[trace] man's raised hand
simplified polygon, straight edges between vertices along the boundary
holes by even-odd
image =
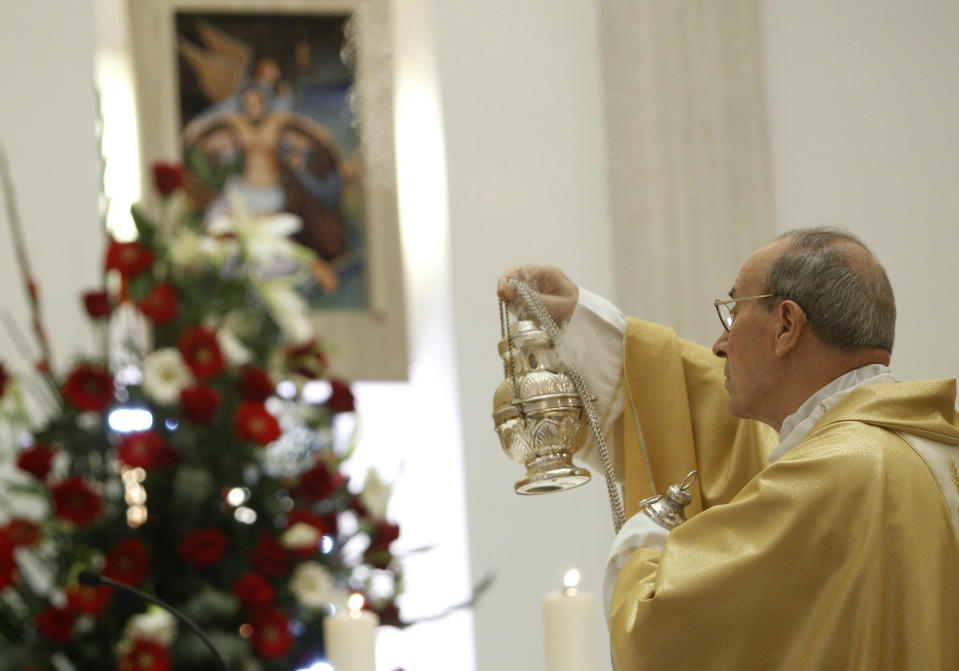
[[[527,264],[514,266],[505,271],[498,279],[497,293],[500,298],[508,303],[522,302],[522,298],[518,293],[516,286],[509,280],[516,279],[529,285],[539,296],[549,314],[559,325],[563,325],[570,319],[578,302],[579,294],[578,288],[561,269],[555,266]]]

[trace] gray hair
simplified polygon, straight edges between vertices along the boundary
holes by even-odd
[[[766,270],[764,292],[776,295],[764,301],[769,310],[785,298],[794,301],[803,309],[813,330],[823,342],[843,350],[862,348],[878,348],[891,352],[894,343],[896,311],[892,287],[883,268],[864,244],[852,234],[830,227],[791,230],[776,239],[786,241],[784,251]]]

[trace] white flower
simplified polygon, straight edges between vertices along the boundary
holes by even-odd
[[[231,199],[231,214],[214,217],[207,225],[207,230],[210,234],[219,236],[231,234],[237,238],[250,260],[259,268],[270,270],[278,268],[298,267],[313,256],[308,249],[292,241],[289,237],[303,226],[300,218],[287,212],[265,216],[254,216],[240,198]]]
[[[259,293],[271,315],[287,338],[294,343],[303,343],[314,336],[313,328],[308,317],[308,303],[289,281],[282,279],[253,282],[254,289]]]
[[[181,391],[192,383],[193,379],[189,369],[178,350],[174,348],[162,348],[151,353],[144,360],[142,365],[143,377],[142,385],[144,393],[158,404],[171,405],[178,402]]]
[[[169,244],[170,258],[174,267],[179,270],[192,270],[198,267],[213,266],[220,266],[235,250],[236,242],[228,239],[222,240],[198,234],[188,229],[181,229],[176,235],[172,237]]]
[[[234,366],[241,366],[248,363],[252,360],[252,354],[248,348],[243,344],[233,331],[227,328],[221,328],[216,331],[218,344],[224,355],[229,363]]]
[[[165,610],[157,606],[150,605],[145,613],[134,615],[128,619],[122,636],[122,642],[130,642],[136,639],[151,639],[167,647],[171,646],[176,636],[177,623],[175,618]]]
[[[297,522],[289,527],[280,537],[279,542],[285,548],[292,550],[299,550],[316,547],[319,542],[321,535],[317,528],[304,522]]]
[[[382,519],[386,519],[387,506],[389,498],[391,494],[391,486],[383,481],[375,469],[369,468],[362,492],[360,494],[361,501],[372,516]]]
[[[292,574],[289,585],[292,592],[301,605],[310,608],[323,608],[332,603],[336,604],[345,602],[346,595],[345,590],[337,587],[330,572],[317,562],[305,561],[297,565]]]

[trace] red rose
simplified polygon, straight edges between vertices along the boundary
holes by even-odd
[[[13,548],[20,547],[30,547],[36,544],[41,538],[41,533],[38,525],[29,520],[20,518],[13,518],[5,525],[0,530],[0,545],[6,544]]]
[[[66,608],[58,608],[50,606],[36,616],[35,623],[39,632],[49,640],[56,643],[62,643],[70,640],[76,615]]]
[[[384,521],[380,521],[375,525],[374,529],[371,533],[370,544],[367,550],[368,553],[387,551],[391,543],[399,537],[400,526]]]
[[[241,602],[245,609],[251,609],[265,606],[272,602],[275,597],[275,589],[260,575],[252,571],[242,574],[233,587],[233,593]]]
[[[286,654],[292,645],[292,636],[289,630],[289,620],[285,613],[277,608],[270,608],[258,613],[252,621],[253,631],[251,638],[252,645],[257,654],[265,659],[276,659]]]
[[[181,164],[158,161],[152,165],[155,185],[158,191],[165,196],[169,196],[182,186],[185,180],[185,167]]]
[[[316,463],[312,468],[302,474],[297,492],[300,496],[309,501],[315,502],[327,499],[346,483],[346,478],[339,473],[331,474],[327,464],[321,460]]]
[[[210,386],[201,384],[187,387],[181,391],[180,400],[185,415],[194,422],[204,425],[210,421],[220,406],[221,400],[221,393],[216,389]]]
[[[160,434],[152,430],[138,432],[132,432],[125,434],[117,447],[117,457],[130,467],[141,467],[145,469],[150,469],[156,464],[165,447],[165,441]]]
[[[101,412],[107,408],[114,399],[114,381],[112,375],[104,369],[92,364],[85,363],[79,365],[70,372],[65,381],[61,390],[63,396],[78,409],[84,411]]]
[[[345,412],[352,412],[355,408],[354,401],[354,397],[349,386],[345,381],[335,378],[329,380],[332,390],[331,395],[327,401],[327,405],[334,413]]]
[[[107,554],[102,574],[107,577],[131,586],[137,586],[143,582],[149,570],[149,558],[144,544],[139,539],[132,538],[121,541],[113,546]]]
[[[259,572],[272,577],[286,576],[290,569],[290,557],[286,551],[271,534],[262,530],[257,545],[249,552],[249,557],[254,566]]]
[[[268,411],[263,403],[248,401],[240,403],[234,418],[234,428],[236,437],[240,440],[246,440],[254,442],[260,445],[266,445],[280,437],[281,431],[278,421]]]
[[[167,324],[176,317],[178,310],[178,297],[175,289],[169,283],[157,283],[147,295],[137,302],[137,306],[146,317],[156,324]]]
[[[67,587],[65,591],[69,609],[75,613],[83,613],[96,617],[104,610],[110,599],[112,592],[112,588],[105,586],[95,587],[78,584],[74,584]]]
[[[108,295],[105,290],[94,290],[86,292],[82,295],[83,303],[88,315],[94,319],[100,319],[109,316],[111,312],[111,307]]]
[[[206,527],[187,533],[181,541],[178,547],[178,555],[186,562],[198,568],[206,568],[211,566],[221,559],[228,545],[228,539],[225,533],[216,527]]]
[[[132,641],[130,649],[120,659],[118,665],[119,671],[170,671],[172,665],[170,653],[160,642],[152,639],[137,638]]]
[[[30,473],[39,480],[43,480],[47,475],[50,469],[52,460],[56,452],[55,450],[44,445],[40,444],[34,444],[19,454],[17,460],[17,466],[21,469]]]
[[[77,476],[72,476],[51,487],[51,494],[56,515],[77,525],[82,526],[92,522],[99,514],[102,508],[102,502],[100,498],[86,483],[83,479]]]
[[[317,379],[323,376],[328,366],[328,360],[319,341],[314,339],[302,344],[288,347],[283,351],[286,358],[286,367],[291,371],[309,379]]]
[[[0,542],[0,592],[9,587],[14,585],[18,574],[18,568],[13,555],[14,546]]]
[[[137,242],[120,242],[112,240],[107,248],[106,265],[107,270],[116,269],[125,277],[139,274],[150,268],[153,262],[153,253],[149,248]]]
[[[250,366],[246,366],[241,370],[240,377],[240,394],[245,400],[254,401],[264,401],[273,394],[275,388],[275,384],[267,372],[261,368]]]
[[[195,327],[184,331],[179,338],[177,346],[188,366],[198,379],[205,380],[215,377],[224,368],[224,360],[214,332],[202,327]]]
[[[0,362],[0,398],[2,398],[5,392],[11,377],[6,371],[4,366],[2,362]]]

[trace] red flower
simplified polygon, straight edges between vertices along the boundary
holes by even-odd
[[[122,583],[133,586],[137,586],[143,582],[149,570],[149,558],[144,544],[139,539],[132,538],[121,541],[113,546],[107,554],[104,567],[102,571],[102,575]]]
[[[30,473],[39,480],[43,480],[47,475],[50,469],[52,460],[56,452],[55,450],[44,445],[37,443],[28,448],[19,454],[17,460],[17,466],[21,469]]]
[[[50,606],[36,616],[35,621],[36,626],[42,635],[52,642],[62,643],[70,640],[76,615],[66,608],[58,608]]]
[[[109,316],[111,312],[111,307],[108,295],[105,290],[93,290],[84,293],[82,296],[83,302],[88,315],[94,319],[100,319]]]
[[[101,412],[107,408],[114,399],[114,381],[109,372],[92,364],[84,363],[79,365],[70,372],[63,385],[61,391],[64,397],[78,409],[84,411]]]
[[[170,671],[172,665],[170,653],[161,643],[152,639],[137,638],[132,641],[129,651],[120,658],[118,665],[119,671]]]
[[[286,576],[290,569],[290,557],[286,551],[271,534],[262,530],[257,545],[249,552],[249,557],[254,566],[259,572],[272,577]]]
[[[0,542],[0,592],[9,587],[14,585],[18,574],[17,565],[14,559],[13,552],[14,549],[12,545]]]
[[[149,469],[156,465],[165,447],[165,441],[160,434],[152,430],[127,433],[117,446],[117,457],[130,467],[141,467],[145,469]]]
[[[106,586],[95,587],[78,584],[68,586],[65,591],[69,609],[75,613],[83,613],[96,617],[102,612],[110,600],[112,589]]]
[[[113,240],[108,245],[105,268],[118,270],[124,276],[136,275],[150,268],[153,262],[153,253],[149,248],[136,242],[120,242]]]
[[[269,412],[263,403],[248,401],[240,403],[234,418],[234,428],[236,437],[240,440],[246,440],[254,442],[260,445],[266,445],[280,437],[281,431],[278,421]]]
[[[275,387],[274,382],[266,371],[260,368],[251,366],[246,366],[241,370],[240,377],[240,394],[245,400],[254,401],[264,401],[273,394]]]
[[[387,551],[391,543],[399,537],[400,526],[384,521],[379,521],[375,526],[371,534],[370,544],[367,549],[367,553]]]
[[[302,344],[288,347],[284,351],[286,359],[286,367],[293,372],[309,379],[317,379],[323,376],[328,366],[328,361],[320,343],[314,339]]]
[[[220,406],[221,400],[221,393],[216,389],[207,385],[195,385],[184,388],[181,392],[180,401],[185,415],[194,422],[204,425],[210,421]]]
[[[5,545],[9,545],[12,549],[21,546],[26,547],[30,547],[36,544],[41,538],[41,533],[38,525],[29,520],[20,518],[13,518],[4,526],[0,530],[0,546]]]
[[[233,587],[233,593],[241,602],[245,609],[251,609],[265,606],[272,602],[275,597],[275,590],[260,574],[251,571],[242,574]]]
[[[228,545],[228,539],[225,533],[216,527],[206,527],[187,533],[181,541],[178,547],[178,555],[186,562],[198,568],[206,568],[211,566],[221,559]]]
[[[354,397],[349,386],[345,381],[335,378],[329,380],[332,390],[331,395],[327,401],[327,405],[334,413],[345,412],[352,412],[355,408]]]
[[[185,180],[185,167],[181,164],[158,161],[152,165],[155,185],[158,191],[165,196],[169,196],[182,186]]]
[[[289,630],[289,620],[285,613],[277,608],[270,608],[258,613],[251,623],[253,627],[251,642],[256,653],[265,659],[276,659],[286,654],[292,645],[292,636]]]
[[[178,311],[178,296],[173,286],[167,283],[157,283],[137,304],[142,313],[153,322],[159,324],[166,324],[174,319]]]
[[[327,499],[346,483],[346,478],[339,473],[331,474],[327,464],[321,460],[316,463],[312,468],[302,474],[297,492],[300,496],[309,501],[315,502]]]
[[[72,476],[51,487],[51,491],[55,513],[60,517],[81,526],[85,525],[93,521],[99,514],[102,508],[102,502],[100,498],[80,476]]]
[[[224,360],[215,335],[211,330],[201,327],[184,330],[179,339],[177,346],[187,364],[193,373],[198,379],[205,380],[215,377],[224,368]]]

